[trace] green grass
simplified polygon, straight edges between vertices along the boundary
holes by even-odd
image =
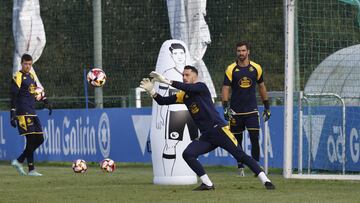
[[[69,163],[47,163],[41,164],[37,167],[38,171],[45,175],[42,177],[37,177],[19,176],[15,170],[7,163],[2,162],[0,165],[0,202],[102,202],[106,201],[125,202],[235,202],[358,202],[359,198],[358,191],[360,187],[360,181],[335,181],[313,180],[288,180],[283,178],[278,170],[273,172],[270,177],[276,186],[276,190],[268,191],[261,185],[258,179],[250,175],[250,171],[246,171],[248,176],[244,177],[237,177],[235,167],[206,167],[208,174],[216,186],[216,191],[193,192],[192,189],[198,185],[176,186],[170,186],[154,185],[152,182],[152,169],[150,165],[136,164],[120,164],[114,173],[108,174],[101,172],[94,162],[90,166],[87,172],[83,174],[77,174],[73,173]]]

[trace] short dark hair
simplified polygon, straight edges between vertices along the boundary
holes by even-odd
[[[247,50],[250,50],[250,46],[249,42],[243,41],[239,41],[241,42],[236,43],[236,48],[243,46],[246,46]]]
[[[198,75],[198,71],[196,67],[195,69],[195,67],[190,65],[186,65],[184,68],[184,69],[188,69],[191,70],[197,74],[195,75]]]
[[[170,52],[173,53],[171,52],[175,49],[183,49],[184,53],[186,52],[185,49],[185,48],[182,44],[178,43],[172,43],[169,48]]]
[[[27,54],[23,54],[21,58],[21,63],[25,61],[32,61],[33,60],[31,55]]]

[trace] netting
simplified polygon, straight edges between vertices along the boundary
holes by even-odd
[[[304,99],[302,99],[301,115],[296,107],[294,113],[294,137],[293,152],[295,156],[293,160],[293,167],[304,173],[311,173],[349,174],[360,170],[358,163],[359,158],[358,147],[359,116],[360,111],[359,104],[360,94],[358,90],[360,75],[359,43],[360,39],[360,20],[358,16],[360,5],[356,4],[357,1],[345,0],[304,0],[297,1],[296,44],[297,51],[296,62],[296,90],[304,91]],[[294,104],[298,106],[297,100]],[[303,139],[298,139],[302,135]]]
[[[338,0],[319,0],[313,1],[309,0],[297,1],[297,8],[298,22],[297,27],[298,56],[297,61],[300,75],[299,73],[298,77],[301,90],[304,88],[313,71],[317,68],[320,63],[335,52],[353,45],[359,44],[360,40],[360,20],[357,16],[360,7],[342,2]],[[358,58],[348,57],[339,68],[340,70],[344,65],[353,66],[352,61],[358,61]],[[330,58],[329,61],[334,61],[332,66],[336,66],[339,61],[339,58]],[[328,78],[323,78],[319,85]],[[339,74],[347,74],[339,71]],[[347,56],[349,53],[345,53]]]
[[[104,90],[104,107],[126,107],[134,105],[134,90],[138,85],[139,81],[154,69],[161,44],[166,40],[171,38],[166,1],[144,0],[121,1],[111,0],[102,0],[102,37],[103,55],[102,66],[108,77]],[[266,85],[269,91],[283,90],[284,43],[283,24],[283,1],[260,1],[215,0],[207,2],[207,9],[206,21],[209,27],[212,42],[208,47],[204,57],[204,61],[212,77],[217,94],[220,95],[225,67],[234,61],[235,57],[234,47],[236,42],[243,40],[251,42],[251,59],[263,66]],[[83,108],[85,104],[83,73],[84,69],[89,70],[93,65],[93,11],[91,0],[81,1],[65,0],[61,1],[40,1],[41,16],[44,23],[46,38],[46,45],[42,55],[34,66],[49,96],[54,102],[56,108]],[[14,45],[12,34],[12,1],[1,1],[0,14],[0,69],[1,109],[7,109],[9,82],[11,75],[12,60]],[[93,102],[93,88],[88,87],[91,102]],[[142,103],[149,106],[151,100]],[[90,102],[90,108],[94,105]]]
[[[298,158],[298,170],[304,173],[315,173],[324,171],[328,172],[330,171],[340,173],[345,169],[345,153],[343,150],[345,145],[344,138],[344,132],[346,116],[346,111],[342,103],[341,99],[333,95],[311,94],[313,95],[304,95],[302,102],[302,120],[303,128],[301,133],[294,137],[296,143],[302,142],[301,145],[295,145],[295,154]]]

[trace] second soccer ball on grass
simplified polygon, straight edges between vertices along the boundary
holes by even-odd
[[[105,172],[109,172],[109,173],[113,172],[116,168],[116,164],[115,163],[112,159],[107,158],[105,159],[104,160],[100,162],[100,166],[101,170],[103,170]]]
[[[74,161],[72,165],[72,168],[75,173],[85,173],[87,169],[87,165],[85,160],[81,159],[78,159]]]

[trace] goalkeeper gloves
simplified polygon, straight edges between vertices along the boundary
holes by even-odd
[[[52,104],[46,99],[48,98],[44,98],[43,101],[45,109],[46,107],[49,111],[49,115],[53,114],[52,113]]]
[[[149,74],[151,78],[152,77],[153,77],[153,81],[154,81],[166,84],[171,85],[171,81],[166,78],[162,75],[154,71],[153,71]]]
[[[16,110],[15,109],[11,109],[10,112],[10,122],[12,127],[16,128],[17,124],[16,126]]]
[[[223,105],[224,115],[225,120],[228,121],[231,119],[230,108],[228,101],[223,101]]]
[[[263,102],[264,106],[264,110],[262,115],[264,119],[265,122],[268,121],[271,115],[270,107],[269,102],[268,100],[264,100]]]
[[[140,87],[144,89],[151,97],[154,97],[156,94],[156,92],[153,86],[153,82],[149,80],[151,79],[147,78],[143,78],[143,79],[140,83]]]

